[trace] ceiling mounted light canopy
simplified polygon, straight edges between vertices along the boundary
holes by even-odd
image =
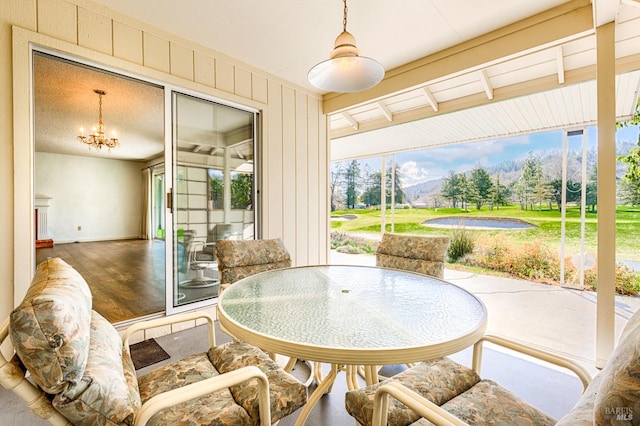
[[[335,39],[334,50],[330,53],[330,58],[314,66],[308,73],[308,79],[311,84],[322,90],[341,93],[356,92],[368,89],[378,84],[384,76],[384,70],[380,63],[371,58],[360,56],[354,36],[347,31],[347,7],[346,0],[343,0],[344,4],[343,32]]]
[[[84,128],[80,128],[81,135],[77,137],[77,141],[89,145],[89,149],[93,148],[102,149],[103,145],[110,149],[120,145],[114,130],[112,133],[112,137],[110,138],[105,137],[105,126],[103,122],[102,111],[102,96],[106,95],[105,91],[97,89],[93,91],[99,96],[99,117],[98,124],[92,128],[93,133],[88,136],[84,136]]]

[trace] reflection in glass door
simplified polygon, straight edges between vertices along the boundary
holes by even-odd
[[[254,158],[256,134],[255,113],[195,97],[174,92],[172,96],[173,122],[173,229],[174,277],[172,287],[168,291],[173,309],[210,304],[218,294],[219,283],[215,250],[215,241],[222,239],[253,239],[255,235],[255,167]]]
[[[165,190],[164,179],[165,177],[164,172],[160,172],[156,173],[154,170],[153,176],[152,197],[153,201],[152,206],[152,226],[155,233],[154,238],[164,241],[166,228],[165,223]]]

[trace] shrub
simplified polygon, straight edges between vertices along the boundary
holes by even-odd
[[[626,295],[635,295],[640,293],[640,274],[631,270],[628,266],[621,264],[617,264],[615,274],[615,285],[617,294]],[[597,270],[594,268],[585,271],[585,276],[584,283],[586,289],[595,291],[597,288]],[[577,270],[571,272],[577,274]]]
[[[374,240],[362,237],[351,235],[345,232],[336,231],[332,231],[330,235],[331,241],[331,248],[341,253],[360,254],[374,254],[377,248],[378,242]]]
[[[475,243],[472,233],[467,230],[463,227],[458,227],[453,229],[450,235],[450,245],[447,254],[450,262],[455,262],[467,255],[472,253],[474,249]]]
[[[507,273],[516,277],[550,283],[557,282],[559,278],[560,265],[557,257],[541,241],[537,240],[518,246],[501,235],[491,237],[479,244],[474,255],[467,258],[466,262],[479,267]]]

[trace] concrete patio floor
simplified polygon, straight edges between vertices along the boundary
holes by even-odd
[[[465,289],[478,297],[486,305],[489,319],[487,333],[496,334],[534,346],[568,356],[578,361],[594,372],[595,348],[596,304],[597,296],[595,292],[570,289],[516,279],[477,274],[469,272],[445,269],[444,279]],[[616,342],[626,322],[640,307],[640,297],[615,296],[615,330]],[[359,255],[339,253],[332,249],[330,263],[335,264],[348,264],[375,265],[375,256],[363,254]]]

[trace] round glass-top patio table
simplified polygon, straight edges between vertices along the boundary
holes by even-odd
[[[316,395],[320,390],[323,394],[335,380],[336,366],[368,365],[367,384],[374,382],[372,368],[378,365],[401,364],[427,360],[451,354],[472,346],[484,333],[487,323],[487,315],[485,305],[469,292],[453,284],[431,277],[404,271],[377,267],[336,265],[321,265],[280,269],[264,272],[239,280],[222,293],[218,302],[219,321],[222,327],[232,335],[267,351],[299,359],[334,364],[331,372],[314,393],[305,408],[306,414],[298,423],[304,423],[309,410],[321,395]]]

